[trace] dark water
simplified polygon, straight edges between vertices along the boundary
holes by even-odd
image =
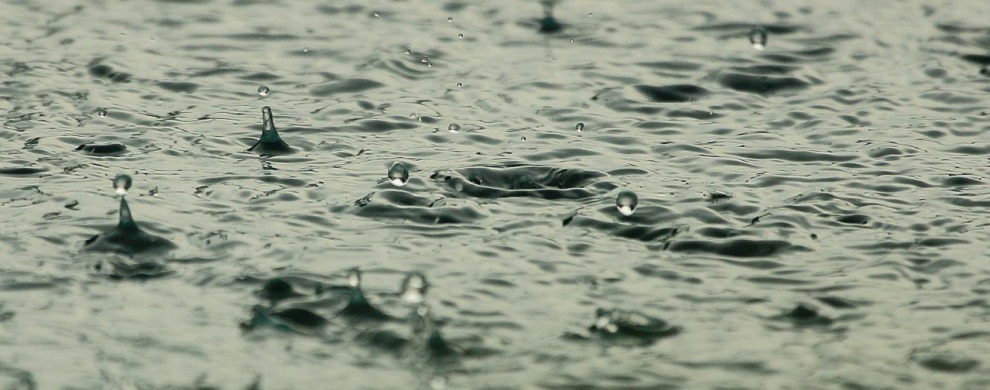
[[[281,2],[196,0],[147,2],[5,2],[0,25],[0,120],[0,389],[301,388],[969,388],[990,388],[990,191],[986,185],[990,152],[990,23],[988,2],[828,2],[562,1],[547,21],[539,2]],[[109,183],[120,172],[134,177],[127,200],[141,234],[116,226],[120,203]],[[278,134],[291,149],[248,150],[262,133],[262,106],[271,106]],[[418,270],[430,283],[424,303],[407,303],[398,295],[403,277]],[[614,206],[621,191],[634,191],[639,201],[634,213],[624,217]],[[397,160],[409,168],[410,181],[398,188],[384,178]],[[767,34],[765,51],[752,48],[750,32]],[[360,291],[347,285],[350,269],[362,270]]]

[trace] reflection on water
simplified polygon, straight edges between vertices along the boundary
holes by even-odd
[[[754,388],[779,387],[908,388],[990,388],[988,223],[987,156],[990,32],[984,3],[899,3],[898,8],[847,1],[807,4],[625,1],[395,2],[280,3],[206,0],[59,5],[16,2],[4,7],[0,145],[0,388],[485,388]]]

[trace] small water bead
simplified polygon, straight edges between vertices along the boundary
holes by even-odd
[[[422,63],[429,63],[429,61],[428,57],[424,57],[426,56],[422,57],[421,62]]]
[[[107,116],[107,110],[102,108],[100,108],[99,110],[98,108],[97,115],[101,118],[106,118]]]
[[[635,210],[638,205],[638,198],[636,194],[630,191],[624,191],[619,193],[616,199],[616,206],[618,210],[621,214],[625,216],[629,216],[633,214]]]
[[[464,38],[464,34],[463,33],[459,33],[461,34],[458,34],[458,39],[462,39]]]
[[[347,278],[347,282],[350,287],[355,288],[360,288],[361,282],[361,271],[357,268],[353,268],[348,271]]]
[[[128,191],[132,184],[132,179],[129,175],[123,174],[118,174],[113,180],[113,187],[116,194],[121,196],[125,195]]]
[[[448,17],[447,19],[447,23],[451,23],[453,21],[452,17]]]
[[[452,133],[457,133],[459,132],[461,128],[460,125],[456,124],[457,123],[453,123],[448,126],[448,130]]]
[[[407,50],[406,48],[404,54],[409,55],[411,55],[411,49],[407,48]]]
[[[270,92],[270,91],[269,87],[265,86],[259,86],[258,90],[257,91],[259,95],[259,96],[264,97],[268,96]]]
[[[373,17],[378,18],[380,17],[380,14],[378,12],[374,12],[373,15]]]
[[[459,88],[463,87],[463,84],[460,82],[459,82],[455,85]]]
[[[764,50],[766,47],[768,39],[767,32],[764,28],[760,27],[754,27],[749,34],[749,39],[753,48],[757,50]]]
[[[390,167],[387,174],[388,180],[390,183],[398,187],[404,186],[408,181],[410,175],[408,169],[405,165],[400,162],[394,162]]]
[[[585,127],[584,123],[582,122],[578,122],[575,128],[578,132],[584,131],[583,130]]]
[[[411,272],[402,282],[400,293],[403,300],[412,304],[420,304],[425,300],[426,294],[429,286],[424,275],[418,272]]]

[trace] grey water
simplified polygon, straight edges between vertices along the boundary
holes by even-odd
[[[0,3],[0,296],[0,389],[520,389],[836,388],[865,389],[990,388],[990,73],[990,3],[983,1],[621,1],[292,1],[204,0],[124,2],[11,0]],[[129,190],[113,184],[120,173],[132,178]]]

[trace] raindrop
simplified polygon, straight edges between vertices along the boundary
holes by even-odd
[[[458,124],[454,123],[453,123],[448,126],[448,130],[452,133],[457,133],[459,132],[461,128]]]
[[[522,142],[526,142],[527,138],[524,136],[522,136],[521,139]]]
[[[593,17],[593,13],[589,13],[588,16],[589,18]]]
[[[432,68],[432,66],[433,68],[432,63],[428,63],[427,66],[428,68]]]
[[[425,299],[428,288],[428,283],[424,275],[418,272],[412,272],[403,280],[400,293],[403,300],[412,304],[421,304]]]
[[[380,16],[381,15],[377,12],[374,12],[373,15],[375,18],[379,18]]]
[[[360,288],[361,282],[361,271],[357,268],[353,268],[348,271],[347,278],[347,282],[350,287],[355,288]]]
[[[102,108],[99,108],[97,112],[98,116],[102,118],[106,118],[107,116],[107,110]]]
[[[578,122],[580,123],[577,123],[576,127],[575,127],[578,132],[582,132],[585,127],[584,123],[582,122]]]
[[[462,33],[458,34],[458,38],[461,39],[465,38],[464,37],[464,35],[465,34]]]
[[[749,39],[751,43],[753,48],[757,50],[764,50],[766,47],[768,38],[767,36],[767,32],[764,28],[760,27],[754,27],[749,34]]]
[[[258,89],[258,94],[262,97],[267,97],[270,91],[269,87],[265,86],[260,86]]]
[[[621,214],[625,216],[629,216],[633,214],[638,204],[638,198],[636,194],[630,191],[624,191],[619,193],[616,199],[616,206],[618,210]]]
[[[429,63],[429,61],[428,57],[422,57],[421,62],[422,63]]]
[[[129,175],[123,174],[118,174],[113,180],[113,187],[116,194],[121,196],[125,196],[132,184],[132,179]]]
[[[463,84],[460,82],[459,81],[456,85],[458,88],[463,87]]]
[[[404,53],[407,55],[410,55],[411,54],[411,50],[408,48],[406,48]]]
[[[570,40],[570,43],[574,43],[575,41],[574,37],[573,39],[572,37]]]
[[[387,174],[388,180],[390,183],[398,187],[404,186],[408,182],[409,178],[409,172],[407,168],[403,163],[399,162],[394,162],[390,167]]]
[[[451,23],[453,21],[452,17],[448,17],[447,19],[447,23]]]

